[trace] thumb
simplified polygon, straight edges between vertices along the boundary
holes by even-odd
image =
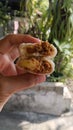
[[[9,92],[13,93],[23,90],[25,90],[34,86],[45,81],[46,80],[46,76],[44,75],[35,75],[28,73],[26,74],[19,75],[17,76],[7,77],[7,79],[10,85],[9,84],[10,88],[9,86]]]

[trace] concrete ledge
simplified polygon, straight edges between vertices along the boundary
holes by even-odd
[[[31,89],[29,89],[25,91],[23,91],[14,95],[13,96],[6,105],[5,108],[5,110],[16,111],[32,112],[43,113],[55,115],[60,115],[64,112],[69,111],[71,102],[71,97],[69,92],[67,86],[64,86],[63,83],[52,83],[46,82],[44,83],[43,83]]]

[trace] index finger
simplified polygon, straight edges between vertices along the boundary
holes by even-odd
[[[9,42],[13,45],[17,45],[18,46],[22,43],[40,43],[40,40],[37,38],[35,38],[27,34],[12,34],[8,35]]]
[[[7,52],[14,46],[18,47],[21,43],[40,43],[40,40],[37,38],[35,38],[27,34],[10,34],[6,36],[4,37],[6,38],[1,39],[0,42],[0,52],[2,53],[6,53]]]

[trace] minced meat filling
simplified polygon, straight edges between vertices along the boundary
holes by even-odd
[[[27,53],[31,53],[29,54],[33,55],[33,53],[37,53],[37,52],[43,55],[52,55],[53,52],[54,54],[54,50],[53,46],[50,46],[52,45],[47,42],[41,42],[41,44],[38,44],[38,43],[32,46],[31,45],[27,47]]]
[[[34,44],[30,43],[26,43],[28,44],[22,43],[22,46],[20,46],[20,53],[21,51],[20,55],[20,59],[19,57],[18,62],[17,64],[27,72],[33,73],[36,74],[51,74],[54,70],[54,66],[55,68],[53,61],[50,59],[56,56],[55,55],[57,54],[57,51],[55,47],[51,44],[45,41],[43,41],[39,43],[32,43]]]

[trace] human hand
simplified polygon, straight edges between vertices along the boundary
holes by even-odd
[[[19,58],[19,49],[18,49],[20,44],[24,42],[25,43],[30,43],[28,42],[34,43],[35,42],[39,43],[40,41],[40,40],[29,35],[19,34],[14,35],[16,34],[11,34],[7,36],[3,39],[1,40],[0,41],[0,73],[5,76],[10,76],[17,75],[23,73],[23,70],[20,70],[19,67],[18,69],[14,63],[15,60],[18,56]]]
[[[23,75],[14,76],[10,77],[12,76],[8,77],[0,76],[0,111],[1,111],[3,107],[12,95],[13,94],[19,91],[24,90],[25,90],[34,86],[40,83],[45,81],[45,76],[43,75],[44,76],[40,75],[26,74],[21,74]]]
[[[19,53],[18,48],[21,43],[25,42],[25,43],[29,42],[33,43],[38,42],[40,42],[40,40],[32,37],[28,35],[21,34],[17,34],[17,35],[12,34],[7,36],[4,39],[0,40],[0,74],[1,72],[0,79],[0,110],[2,109],[5,103],[6,103],[13,93],[17,92],[24,89],[24,90],[34,86],[41,82],[45,81],[45,76],[43,75],[26,74],[22,74],[23,72],[23,70],[18,69],[14,63],[15,60],[18,56],[19,58]]]

